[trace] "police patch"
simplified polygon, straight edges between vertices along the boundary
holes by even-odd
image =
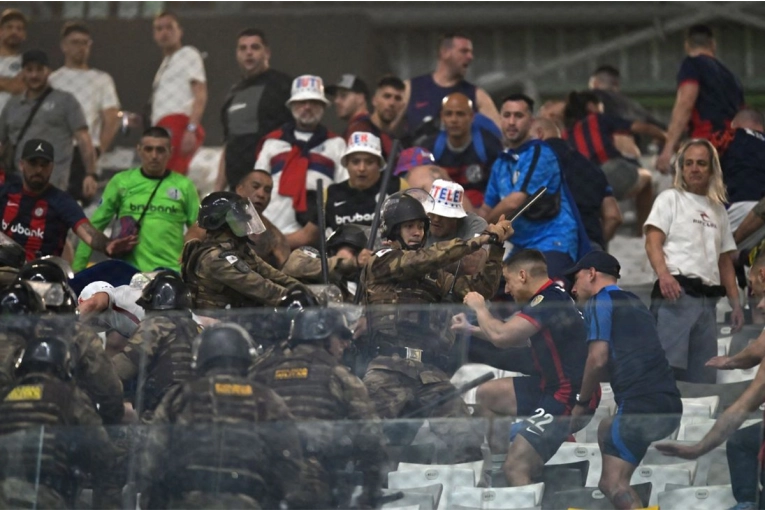
[[[386,254],[387,253],[392,251],[392,249],[388,248],[384,249],[382,249],[376,252],[375,255],[375,256],[380,257]]]
[[[216,383],[214,386],[214,390],[216,394],[222,395],[237,396],[251,396],[253,393],[252,386],[243,384],[238,384]]]
[[[220,256],[221,258],[225,258],[229,263],[242,273],[249,273],[252,269],[248,264],[241,260],[236,256],[232,254],[223,252]]]
[[[317,258],[321,257],[319,252],[316,248],[309,246],[304,246],[299,248],[300,251],[313,258]]]
[[[537,296],[533,298],[530,304],[532,307],[536,306],[541,303],[544,299],[544,296],[542,295],[537,295]]]
[[[306,379],[308,376],[308,368],[292,368],[290,369],[280,369],[275,371],[274,376],[276,380],[301,379]]]
[[[32,400],[39,401],[42,397],[42,391],[43,389],[41,385],[33,385],[29,386],[25,385],[26,386],[19,386],[15,388],[6,396],[4,400],[9,401],[28,401]]]

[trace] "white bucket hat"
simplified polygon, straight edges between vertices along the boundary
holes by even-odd
[[[371,133],[365,132],[355,132],[349,137],[347,146],[341,158],[341,165],[347,168],[347,156],[353,153],[364,152],[377,156],[379,158],[381,170],[385,163],[385,161],[382,155],[381,144],[380,138]]]
[[[440,179],[438,179],[433,182],[430,193],[434,200],[434,206],[431,212],[435,215],[452,218],[462,218],[468,216],[462,205],[464,194],[464,188],[457,183]]]
[[[288,106],[295,101],[316,100],[328,105],[329,103],[324,94],[324,86],[321,77],[312,75],[303,75],[293,79],[291,90],[291,95],[286,104]]]

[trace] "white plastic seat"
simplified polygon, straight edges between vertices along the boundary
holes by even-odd
[[[403,489],[382,489],[383,495],[390,495],[400,491],[405,495],[402,499],[392,502],[384,504],[381,508],[396,508],[402,505],[406,505],[415,504],[419,506],[421,510],[434,510],[438,507],[443,491],[443,484],[433,484],[428,486]]]
[[[683,406],[683,416],[692,415],[703,416],[703,408],[709,409],[705,417],[711,418],[715,416],[719,407],[720,397],[716,395],[711,396],[694,398],[681,398]]]
[[[492,367],[488,365],[473,363],[468,363],[460,367],[449,380],[454,386],[459,386],[475,379],[487,373],[494,373],[495,378],[499,378],[503,371]],[[466,404],[471,405],[476,404],[476,397],[477,387],[465,392],[462,397]]]
[[[474,487],[476,482],[475,472],[471,469],[449,465],[430,465],[426,469],[421,467],[412,469],[395,471],[388,474],[388,488],[393,489],[410,489],[435,484],[443,484],[443,494],[438,504],[438,510],[443,510],[449,508],[449,494],[457,487]]]
[[[632,485],[650,482],[652,486],[651,494],[649,502],[649,506],[658,504],[658,494],[664,490],[666,484],[670,484],[691,486],[695,475],[697,464],[696,462],[686,462],[686,463],[666,465],[642,465],[637,468],[633,474],[630,483]]]
[[[717,339],[718,351],[718,356],[727,356],[729,353],[732,337],[728,336],[726,337],[722,337]]]
[[[720,486],[694,487],[664,491],[658,494],[657,500],[661,510],[718,510],[733,507],[738,503],[733,496],[730,484]]]
[[[756,375],[759,365],[748,369],[724,370],[717,370],[717,384],[726,384],[752,380]]]
[[[475,486],[477,482],[481,480],[483,475],[484,461],[477,461],[464,463],[440,465],[421,464],[401,462],[398,464],[397,471],[424,470],[435,467],[458,468],[470,469],[474,471],[476,483],[471,486]]]
[[[544,482],[526,486],[499,488],[467,488],[463,487],[455,488],[450,496],[450,505],[457,505],[485,509],[514,509],[535,507],[540,505],[544,494]]]
[[[562,444],[556,453],[545,465],[558,465],[578,463],[584,461],[589,462],[588,472],[586,478],[585,487],[597,487],[600,479],[602,468],[602,456],[597,443],[573,443],[567,442]]]

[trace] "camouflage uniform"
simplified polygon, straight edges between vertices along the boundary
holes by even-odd
[[[30,373],[22,378],[0,397],[0,440],[4,445],[2,469],[0,467],[0,504],[5,508],[70,508],[75,497],[77,481],[75,477],[74,465],[92,474],[96,487],[100,482],[101,475],[108,470],[114,451],[91,400],[71,382],[65,382],[51,375],[42,373]],[[34,490],[39,473],[39,490]]]
[[[143,393],[143,410],[149,412],[154,410],[170,387],[192,379],[191,363],[192,359],[191,346],[193,340],[201,331],[198,325],[192,318],[190,312],[173,312],[173,315],[151,315],[142,321],[123,352],[114,356],[112,360],[119,378],[124,382],[134,381],[141,374],[144,382]],[[144,373],[139,374],[143,362]]]
[[[203,241],[190,241],[185,245],[182,258],[182,267],[183,279],[191,290],[195,308],[202,309],[245,308],[266,305],[275,306],[284,295],[286,286],[300,283],[269,265],[254,253],[245,238],[237,238],[223,231],[211,231]]]
[[[283,400],[270,389],[221,369],[214,369],[205,376],[172,388],[157,407],[145,447],[141,452],[141,477],[143,486],[155,484],[153,494],[162,493],[168,498],[167,508],[275,508],[285,498],[293,507],[298,507],[301,496],[300,477],[302,458],[299,436],[291,415]]]
[[[368,327],[378,354],[369,364],[364,380],[380,417],[391,419],[407,414],[455,389],[442,367],[447,364],[449,351],[456,338],[450,328],[450,313],[425,306],[442,302],[451,289],[460,300],[468,291],[477,291],[488,299],[493,296],[499,285],[503,249],[492,244],[485,269],[478,275],[455,277],[442,268],[481,248],[477,241],[454,239],[416,250],[387,249],[376,252],[364,269],[365,299]],[[479,459],[483,434],[462,421],[452,424],[445,420],[431,423],[431,430],[456,448],[451,449],[454,462]],[[462,398],[455,398],[430,411],[429,417],[470,417]]]
[[[308,246],[292,251],[281,271],[287,275],[308,284],[318,284],[323,283],[322,276],[321,259],[317,250]],[[333,256],[327,258],[330,283],[337,285],[342,290],[345,301],[349,301],[352,297],[348,289],[348,283],[358,275],[360,269],[355,260]]]
[[[299,344],[289,351],[271,357],[258,364],[253,378],[271,388],[284,399],[295,419],[305,422],[299,425],[305,449],[305,461],[304,483],[310,487],[309,492],[316,495],[315,505],[320,508],[343,503],[331,495],[332,488],[339,488],[334,473],[342,470],[350,458],[358,461],[357,469],[364,473],[365,494],[370,496],[376,493],[381,485],[381,467],[386,459],[381,426],[364,384],[320,345],[308,344]]]

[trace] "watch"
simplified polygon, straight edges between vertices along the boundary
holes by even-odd
[[[193,133],[197,131],[198,127],[198,125],[194,123],[188,123],[185,130]]]
[[[586,407],[590,405],[592,398],[592,397],[586,401],[582,401],[580,398],[581,396],[580,394],[576,394],[575,401],[577,405],[585,406]]]

